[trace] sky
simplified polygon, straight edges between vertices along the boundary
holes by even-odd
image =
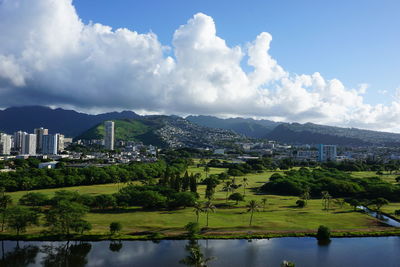
[[[221,0],[217,1],[161,0],[138,1],[124,0],[0,0],[0,107],[28,105],[43,105],[68,108],[94,113],[116,110],[133,110],[143,114],[175,114],[180,115],[199,114],[226,117],[240,116],[292,122],[310,122],[339,126],[400,132],[400,0],[373,0],[334,1],[298,0],[251,1]]]

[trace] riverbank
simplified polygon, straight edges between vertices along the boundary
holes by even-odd
[[[28,234],[22,234],[18,236],[13,234],[0,234],[0,240],[40,241],[92,241],[115,240],[133,240],[144,241],[149,240],[153,241],[158,240],[179,240],[188,239],[188,235],[185,233],[171,234],[164,234],[161,232],[147,232],[149,233],[121,234],[114,235],[104,234],[87,234],[79,235],[75,234],[71,235]],[[316,237],[316,231],[296,232],[244,232],[229,232],[213,231],[212,229],[195,236],[194,239],[264,239],[290,237]],[[384,229],[388,227],[384,227],[382,230],[370,230],[366,229],[362,230],[346,231],[331,231],[331,237],[336,238],[367,237],[400,236],[400,229],[390,228],[392,229]]]

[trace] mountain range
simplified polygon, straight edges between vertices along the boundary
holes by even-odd
[[[243,140],[244,136],[249,138],[275,140],[280,142],[294,144],[320,144],[318,143],[358,146],[400,146],[400,134],[367,130],[320,125],[311,123],[302,124],[277,122],[266,120],[258,120],[247,118],[233,118],[223,119],[211,116],[190,116],[183,118],[176,116],[141,116],[131,111],[114,112],[92,115],[59,108],[55,109],[39,106],[29,106],[25,107],[13,107],[0,111],[0,131],[11,134],[16,131],[20,130],[32,132],[34,128],[43,127],[48,128],[51,133],[59,132],[76,139],[99,139],[103,137],[102,123],[106,120],[116,120],[116,138],[140,141],[146,144],[152,144],[167,146],[202,146],[216,146],[231,140]]]
[[[0,111],[0,131],[11,134],[19,130],[32,133],[35,128],[41,127],[48,128],[51,133],[62,133],[68,137],[75,137],[88,129],[106,120],[129,118],[137,118],[141,116],[131,111],[105,113],[97,115],[92,115],[78,112],[71,110],[67,110],[59,108],[55,109],[41,106],[25,106],[23,107],[13,107]]]

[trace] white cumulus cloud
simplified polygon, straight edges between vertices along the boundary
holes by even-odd
[[[391,105],[370,105],[365,103],[363,96],[368,88],[368,84],[360,84],[358,88],[347,88],[339,79],[326,79],[319,73],[298,75],[287,72],[269,53],[272,37],[268,32],[260,33],[254,40],[240,46],[229,46],[224,39],[220,38],[213,18],[201,13],[196,14],[175,31],[171,48],[161,44],[155,33],[139,33],[129,29],[115,29],[99,23],[86,24],[81,21],[71,0],[0,0],[0,107],[35,104],[72,107],[82,110],[120,110],[124,109],[139,110],[149,113],[186,114],[209,114],[223,116],[240,116],[278,119],[285,121],[311,122],[400,132],[400,97],[394,97]],[[250,71],[242,68],[246,63]]]

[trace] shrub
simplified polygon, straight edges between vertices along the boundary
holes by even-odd
[[[330,230],[327,226],[321,225],[320,225],[318,229],[317,236],[316,236],[319,241],[325,241],[330,240],[330,234],[331,236]]]
[[[111,234],[113,235],[121,231],[122,230],[122,226],[121,223],[117,222],[112,222],[111,224],[110,222],[109,229]]]
[[[232,194],[229,197],[230,201],[231,200],[237,201],[236,202],[237,205],[239,201],[244,201],[244,196],[241,194],[237,192]]]
[[[296,205],[300,208],[302,208],[306,206],[306,201],[301,199],[300,199],[296,201]]]
[[[184,228],[188,231],[188,235],[191,237],[193,237],[197,234],[199,233],[200,229],[199,224],[195,222],[188,222],[190,223],[186,224]]]

